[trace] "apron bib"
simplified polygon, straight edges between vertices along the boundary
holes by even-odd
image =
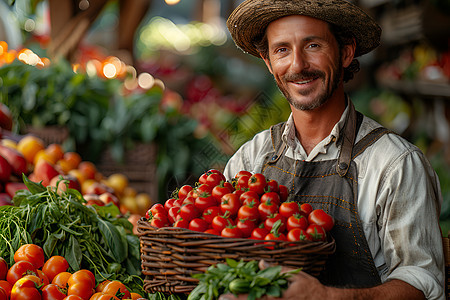
[[[271,130],[274,152],[267,157],[262,172],[265,176],[287,186],[290,192],[290,199],[302,203],[310,203],[314,209],[320,208],[335,218],[335,225],[330,232],[336,243],[336,251],[327,261],[325,270],[319,279],[323,284],[341,287],[369,287],[381,284],[381,282],[366,240],[358,213],[357,206],[357,183],[358,175],[356,165],[352,160],[384,134],[390,132],[385,128],[381,127],[372,131],[356,144],[354,142],[356,134],[362,121],[362,115],[356,112],[351,101],[348,101],[350,111],[344,125],[342,138],[336,142],[341,145],[339,157],[332,160],[313,162],[308,162],[291,159],[283,155],[286,147],[281,137],[285,123],[272,126]]]

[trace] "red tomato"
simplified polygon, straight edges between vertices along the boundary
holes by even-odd
[[[156,213],[152,218],[150,221],[150,225],[157,228],[162,228],[168,226],[169,226],[169,221],[168,217],[164,214],[160,213]]]
[[[239,171],[237,174],[236,174],[234,178],[237,179],[238,179],[242,176],[244,175],[246,176],[250,176],[248,177],[252,176],[252,173],[248,171],[244,170]]]
[[[0,280],[0,287],[3,288],[6,293],[6,294],[8,298],[9,299],[11,291],[13,285],[11,285],[8,281],[4,280]]]
[[[282,233],[278,233],[280,234],[270,232],[270,233],[265,236],[264,240],[267,241],[286,241],[286,236]],[[265,242],[265,244],[270,245],[275,245],[275,242]],[[268,246],[267,248],[271,249],[275,248],[273,246]]]
[[[62,272],[57,274],[53,279],[51,283],[56,284],[61,287],[63,288],[67,288],[67,284],[68,280],[72,275],[72,274],[66,271],[67,272]]]
[[[213,187],[220,185],[221,183],[225,181],[225,177],[221,174],[217,173],[212,173],[207,177],[206,181],[206,185],[207,184]]]
[[[218,205],[218,202],[216,198],[211,195],[207,193],[203,193],[205,194],[201,194],[196,198],[194,203],[196,207],[202,212],[209,207]]]
[[[49,280],[48,278],[42,270],[38,269],[37,270],[37,276],[38,276],[40,280],[40,284],[41,286],[45,286],[49,284]]]
[[[202,216],[207,222],[211,224],[214,217],[220,214],[221,212],[221,210],[219,206],[211,206],[213,207],[209,207],[203,211]]]
[[[265,192],[260,198],[260,202],[263,203],[270,200],[273,203],[278,206],[280,205],[281,201],[280,202],[280,197],[277,193],[273,192]]]
[[[264,227],[271,232],[275,225],[277,221],[280,221],[280,224],[278,228],[277,229],[278,233],[281,233],[285,231],[286,229],[286,218],[277,213],[277,214],[272,215],[264,221]]]
[[[28,261],[18,261],[13,265],[8,270],[6,278],[8,282],[12,285],[18,280],[24,276],[28,274],[36,275],[37,274],[37,270],[36,269],[32,263]]]
[[[261,202],[258,206],[258,210],[260,218],[260,220],[265,220],[271,216],[277,213],[278,213],[278,205],[277,205],[270,200],[266,200],[266,202]]]
[[[267,181],[265,190],[268,192],[273,192],[278,193],[279,191],[279,186],[278,182],[272,179],[268,180]]]
[[[314,241],[325,241],[326,239],[326,233],[324,229],[320,225],[314,224],[310,224],[306,230],[306,233],[309,234]]]
[[[41,289],[42,293],[42,300],[63,300],[67,295],[64,293],[62,288],[55,284],[49,284],[47,285]]]
[[[184,200],[187,196],[189,192],[193,190],[193,187],[190,185],[184,185],[179,189],[177,194],[179,199]]]
[[[221,211],[224,215],[227,211],[229,213],[230,217],[235,217],[237,214],[241,205],[241,203],[239,199],[239,196],[233,193],[228,193],[222,197],[220,205]]]
[[[69,295],[62,300],[85,300],[79,296],[75,295]]]
[[[227,226],[221,231],[221,235],[222,237],[237,238],[241,238],[243,237],[242,233],[239,228],[238,228],[235,226]]]
[[[89,300],[90,298],[94,293],[94,289],[88,284],[84,282],[79,282],[81,283],[75,283],[69,286],[67,290],[67,295],[76,295],[80,297],[84,300]]]
[[[269,233],[269,232],[266,228],[262,227],[258,227],[253,230],[251,235],[250,238],[253,239],[260,240],[264,240],[264,239]]]
[[[1,257],[0,258],[0,280],[2,280],[6,279],[6,275],[8,271],[8,265],[6,261]]]
[[[212,190],[211,194],[217,201],[221,201],[222,197],[226,194],[234,192],[233,191],[233,190],[226,186],[222,183],[223,184],[216,185]]]
[[[305,217],[309,217],[308,216],[313,210],[313,208],[311,204],[307,203],[304,203],[300,205],[300,213],[304,215]]]
[[[121,294],[124,295],[120,298],[122,299],[127,299],[131,298],[131,296],[130,292],[126,286],[122,283],[121,282],[116,280],[113,280],[107,284],[104,288],[102,292],[106,294],[113,295],[117,295]]]
[[[199,217],[201,214],[201,213],[197,207],[193,204],[189,204],[189,203],[180,207],[178,214],[178,216],[185,220],[189,222],[190,221],[195,218]]]
[[[333,227],[334,225],[334,220],[331,216],[321,209],[314,209],[308,216],[308,220],[310,224],[315,224],[319,225],[323,227],[325,231],[329,232]]]
[[[250,203],[251,204],[244,205],[239,208],[238,214],[238,218],[241,219],[249,219],[256,222],[257,221],[260,219],[258,208],[258,206],[254,205]]]
[[[289,231],[295,228],[300,228],[304,230],[308,227],[309,224],[307,218],[302,215],[301,216],[300,212],[289,217],[286,222],[287,228],[288,232]]]
[[[242,233],[242,236],[245,237],[250,237],[252,233],[252,232],[256,227],[257,226],[255,222],[250,220],[251,219],[238,219],[236,223],[237,228],[239,228]]]
[[[158,213],[164,214],[167,215],[167,211],[164,206],[164,205],[160,203],[155,203],[157,204],[152,205],[148,212],[150,212],[148,216],[146,214],[146,218],[149,219],[150,219],[150,213],[154,215]]]
[[[211,195],[213,187],[207,184],[202,184],[200,185],[194,189],[194,197],[198,197],[205,194]]]
[[[27,261],[31,262],[34,266],[36,268],[41,268],[44,264],[45,260],[44,253],[43,249],[39,246],[34,244],[26,244],[19,247],[19,248],[14,254],[14,260],[15,262],[22,261]]]
[[[298,203],[294,201],[288,201],[290,202],[285,202],[281,203],[279,209],[279,213],[283,216],[287,218],[289,218],[289,217],[299,213],[300,211],[300,207]]]
[[[39,300],[41,299],[41,295],[39,291],[36,287],[36,282],[28,278],[23,277],[17,280],[14,284],[11,290],[10,300]]]
[[[260,173],[256,173],[251,176],[248,181],[248,186],[249,190],[254,191],[259,195],[260,195],[264,194],[265,188],[267,183],[264,175]]]
[[[205,220],[200,218],[195,218],[189,222],[189,229],[195,231],[202,232],[206,231],[209,227],[210,224]]]
[[[211,228],[206,230],[205,229],[204,233],[212,234],[215,235],[220,236],[221,233],[215,229]]]
[[[195,204],[195,200],[198,198],[192,196],[188,196],[183,200],[182,205],[189,203],[191,204]]]
[[[170,224],[174,224],[177,219],[178,213],[180,209],[179,207],[171,207],[168,211],[167,217]]]
[[[173,227],[182,228],[188,229],[189,227],[189,221],[187,220],[185,220],[181,218],[174,222]]]
[[[91,286],[91,288],[95,288],[95,275],[90,271],[86,269],[82,269],[75,272],[68,278],[67,283],[69,286],[78,283],[84,283]]]
[[[243,206],[244,205],[251,203],[253,201],[255,206],[259,205],[260,201],[259,195],[256,192],[252,191],[245,191],[240,195],[240,199]]]
[[[167,212],[169,211],[169,209],[173,207],[176,199],[174,198],[170,198],[166,200],[164,204],[164,207]]]
[[[236,183],[235,186],[236,190],[247,190],[248,188],[248,183],[251,176],[249,175],[243,175],[236,179]]]
[[[279,192],[281,202],[285,202],[288,198],[289,194],[288,188],[284,185],[279,185],[279,190],[278,194]]]
[[[7,293],[4,288],[0,286],[0,300],[8,300],[9,298],[8,294]]]
[[[211,224],[213,229],[215,229],[220,232],[222,232],[222,231],[225,227],[235,225],[233,219],[230,218],[226,215],[217,215],[217,216],[213,218],[213,220]]]
[[[290,230],[289,231],[286,237],[286,239],[289,241],[312,241],[312,237],[307,233],[306,234],[306,230],[299,228],[294,228]]]
[[[224,187],[228,188],[231,192],[234,192],[235,190],[234,186],[233,185],[233,184],[228,181],[226,181],[223,183]]]
[[[56,275],[62,272],[66,272],[69,267],[69,265],[67,261],[64,257],[55,255],[51,257],[45,262],[43,268],[42,266],[42,270],[47,277],[50,282],[51,282]]]

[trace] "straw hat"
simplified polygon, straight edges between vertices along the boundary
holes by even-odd
[[[360,56],[369,52],[376,48],[380,44],[381,28],[377,23],[361,9],[355,5],[345,0],[246,0],[237,7],[228,18],[227,26],[237,46],[244,51],[257,57],[260,57],[254,45],[254,41],[262,37],[269,23],[284,16],[293,15],[305,15],[319,19],[335,25],[347,31],[351,32],[356,39],[356,50],[355,57]]]

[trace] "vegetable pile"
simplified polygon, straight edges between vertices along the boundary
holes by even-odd
[[[24,183],[28,189],[18,191],[13,199],[14,206],[0,206],[0,254],[11,267],[15,262],[15,253],[23,244],[35,244],[42,248],[46,259],[56,255],[64,257],[67,261],[69,271],[74,272],[84,268],[92,271],[97,281],[112,280],[118,280],[127,285],[130,289],[138,291],[142,290],[142,280],[140,276],[140,253],[138,237],[132,234],[133,225],[125,218],[120,216],[120,212],[116,205],[108,204],[104,206],[86,205],[86,201],[78,191],[68,188],[64,191],[51,187],[45,187],[40,183],[36,183],[23,176]]]
[[[266,295],[277,297],[282,295],[283,290],[287,288],[288,284],[287,278],[292,274],[299,272],[300,269],[293,270],[285,273],[281,273],[281,266],[271,266],[263,270],[259,269],[257,261],[253,261],[245,262],[241,260],[240,262],[228,258],[225,264],[220,263],[209,267],[205,273],[192,275],[199,280],[199,285],[188,295],[188,300],[209,299],[217,299],[221,294],[232,293],[235,295],[242,294],[248,294],[247,299],[256,299]]]
[[[275,180],[266,178],[262,173],[253,174],[247,171],[239,171],[230,183],[219,170],[211,169],[200,176],[194,186],[184,185],[174,192],[171,198],[166,200],[164,204],[159,203],[155,204],[147,211],[146,216],[151,226],[158,228],[170,226],[177,227],[233,238],[249,238],[259,240],[306,241],[326,241],[328,232],[334,227],[334,219],[322,209],[315,209],[308,203],[300,203],[288,200],[288,190],[286,186],[280,184]]]
[[[14,263],[9,269],[7,263],[4,259],[0,257],[0,299],[21,300],[58,300],[69,299],[88,300],[111,299],[138,299],[143,297],[140,294],[129,291],[127,287],[121,282],[116,280],[104,280],[100,283],[97,282],[94,275],[90,270],[84,269],[79,270],[72,273],[68,272],[69,264],[65,258],[57,255],[52,256],[46,261],[43,249],[39,246],[34,244],[23,244],[14,254]]]

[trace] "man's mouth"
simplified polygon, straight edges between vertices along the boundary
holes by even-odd
[[[310,78],[299,81],[296,81],[293,83],[298,84],[306,84],[313,81],[319,77],[314,77],[316,78]]]

